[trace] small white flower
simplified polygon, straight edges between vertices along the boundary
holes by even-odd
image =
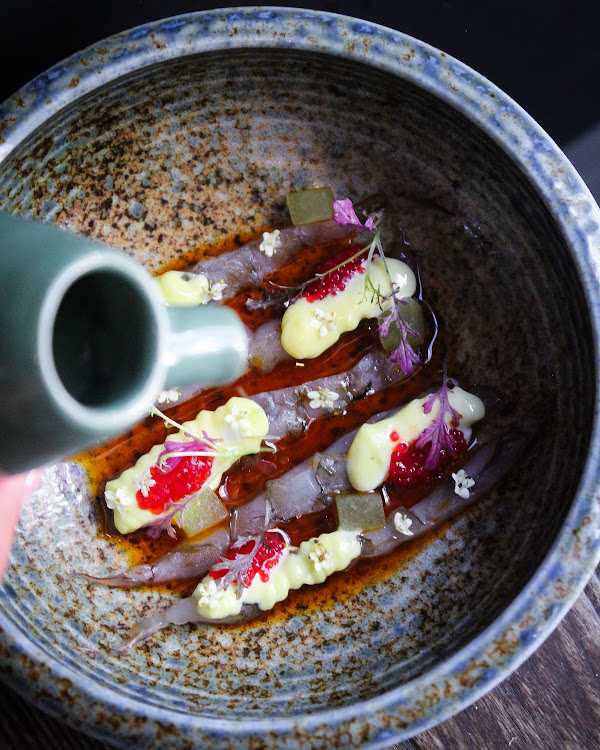
[[[109,490],[105,491],[105,498],[107,506],[111,509],[115,510],[119,507],[125,507],[133,505],[135,501],[134,497],[128,494],[124,488],[120,487],[115,491],[111,491]]]
[[[332,554],[322,543],[316,542],[313,549],[308,556],[314,563],[314,567],[316,572],[320,571],[321,569],[326,572],[332,570],[334,563]]]
[[[339,394],[319,385],[318,390],[307,392],[307,396],[310,400],[309,404],[311,408],[315,409],[319,408],[332,409],[334,408],[334,402],[339,398]]]
[[[245,408],[241,408],[235,403],[230,406],[230,412],[225,417],[225,421],[238,431],[245,433],[251,430],[252,426],[250,420],[248,419],[249,415],[249,409]]]
[[[202,301],[202,304],[206,304],[210,299],[217,301],[222,299],[222,293],[224,289],[228,286],[223,279],[219,282],[215,283],[211,282],[205,296]]]
[[[412,519],[398,511],[394,517],[394,525],[397,531],[404,535],[409,536],[414,535],[414,532],[409,529],[412,525]]]
[[[167,390],[162,390],[159,394],[157,399],[157,403],[160,404],[173,402],[178,400],[179,396],[181,395],[180,392],[175,389],[171,389]]]
[[[327,335],[328,331],[332,331],[333,332],[337,330],[337,325],[333,322],[334,316],[334,312],[326,312],[317,307],[309,323],[311,327],[318,329],[319,336],[323,337]]]
[[[268,257],[272,257],[283,242],[280,237],[280,230],[276,229],[272,233],[266,232],[263,233],[263,240],[259,247],[260,251],[264,253]]]
[[[195,592],[198,606],[203,608],[209,606],[210,599],[207,593],[202,588],[203,584],[199,584]]]
[[[469,489],[475,484],[475,480],[467,476],[465,471],[462,469],[451,475],[455,482],[454,492],[462,498],[464,499],[468,499],[470,495]]]
[[[212,577],[208,577],[200,583],[196,589],[195,594],[199,607],[208,607],[212,609],[216,606],[217,602],[224,594],[224,590],[218,589],[215,581]]]
[[[148,497],[150,488],[156,485],[156,480],[152,478],[151,474],[150,469],[146,469],[136,480],[136,492],[140,490],[144,497]]]

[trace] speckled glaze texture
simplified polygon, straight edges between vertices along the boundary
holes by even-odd
[[[70,724],[126,748],[382,748],[409,737],[461,710],[517,667],[557,625],[597,564],[599,549],[599,439],[595,397],[599,306],[598,286],[599,212],[587,189],[554,143],[519,107],[485,79],[452,58],[401,33],[345,17],[290,9],[247,8],[193,14],[141,27],[99,43],[41,75],[0,107],[0,207],[81,231],[116,245],[156,270],[188,250],[285,221],[284,196],[291,189],[329,183],[338,197],[386,193],[406,236],[419,253],[425,295],[439,316],[450,347],[449,371],[465,385],[484,384],[503,394],[503,408],[491,419],[493,428],[543,415],[543,425],[519,467],[495,491],[402,565],[348,600],[335,600],[322,610],[300,610],[241,629],[171,628],[124,655],[111,653],[126,625],[169,599],[157,591],[117,591],[91,585],[79,573],[101,575],[127,566],[126,552],[96,535],[96,507],[81,469],[72,463],[53,467],[23,512],[9,575],[0,590],[0,654],[5,678],[19,691]]]

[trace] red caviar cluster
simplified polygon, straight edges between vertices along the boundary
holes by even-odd
[[[155,483],[149,490],[147,498],[139,489],[136,495],[138,506],[143,510],[148,510],[157,515],[162,512],[169,501],[176,502],[202,489],[210,475],[213,462],[213,457],[191,456],[183,457],[173,469],[167,473],[161,472],[157,466],[151,467],[150,474]]]
[[[466,443],[464,435],[459,429],[454,428],[449,431],[450,442],[452,447],[450,451],[440,450],[438,463],[434,470],[425,469],[425,463],[430,450],[430,443],[418,449],[415,441],[411,443],[399,442],[393,450],[387,480],[400,486],[408,487],[423,483],[438,477],[446,466],[466,449]],[[399,439],[398,433],[394,431],[389,435],[393,443]]]
[[[342,291],[355,273],[365,273],[365,269],[362,263],[366,257],[366,252],[358,257],[320,278],[316,279],[306,286],[301,295],[309,302],[319,301],[330,295],[334,295]],[[360,248],[352,247],[339,253],[319,266],[316,273],[322,274],[339,265],[357,253]]]
[[[285,536],[275,531],[266,531],[263,536],[263,542],[255,554],[248,568],[243,583],[247,588],[257,574],[263,582],[267,583],[269,576],[269,571],[277,564],[286,545]],[[250,555],[255,542],[251,539],[241,545],[231,549],[220,559],[234,561],[238,555]],[[227,569],[211,570],[208,574],[216,581],[227,574]]]

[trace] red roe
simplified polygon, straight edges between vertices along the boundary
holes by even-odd
[[[301,295],[310,303],[319,301],[330,295],[335,295],[343,290],[353,276],[357,273],[365,273],[365,268],[362,264],[367,255],[366,251],[358,257],[324,276],[316,279],[306,286]],[[360,248],[352,247],[337,254],[320,265],[317,269],[317,273],[322,274],[339,265],[357,253]]]
[[[244,584],[247,588],[258,573],[262,582],[267,582],[269,578],[269,571],[277,564],[286,545],[286,541],[283,535],[274,531],[267,531],[264,535],[264,541],[254,556],[245,576]],[[252,550],[255,540],[249,540],[240,546],[229,550],[220,560],[234,560],[239,555],[248,555]],[[209,574],[215,581],[227,574],[227,570],[222,569],[214,571],[210,571]]]
[[[450,429],[450,435],[451,451],[441,450],[439,454],[439,460],[436,469],[429,470],[424,467],[430,448],[430,443],[419,449],[416,445],[416,441],[409,444],[401,442],[393,449],[387,480],[399,486],[408,487],[418,485],[439,477],[450,462],[466,450],[466,442],[463,433],[458,429]],[[390,438],[394,440],[393,436],[398,433],[391,433]]]
[[[213,457],[193,456],[188,456],[182,458],[176,466],[169,472],[163,473],[155,466],[150,469],[150,474],[155,483],[150,489],[146,498],[139,489],[136,495],[138,506],[143,510],[148,510],[157,515],[161,513],[169,501],[176,502],[203,488],[210,475],[213,462]]]

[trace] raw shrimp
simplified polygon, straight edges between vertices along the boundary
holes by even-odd
[[[360,558],[373,557],[386,554],[401,544],[438,526],[476,502],[496,484],[518,461],[531,437],[531,434],[515,432],[494,440],[478,449],[464,466],[464,471],[473,481],[472,490],[465,496],[456,494],[456,482],[454,478],[450,478],[436,488],[430,495],[409,509],[399,508],[391,513],[385,526],[377,531],[359,534],[360,554],[352,562]],[[129,638],[119,650],[132,647],[155,632],[172,624],[201,623],[212,625],[231,624],[254,619],[264,611],[255,603],[242,604],[240,611],[234,615],[220,618],[211,618],[201,615],[198,610],[198,600],[193,596],[177,602],[165,610],[151,615],[132,627]],[[250,531],[253,525],[248,523],[245,530]]]
[[[218,528],[200,541],[183,544],[165,554],[153,563],[136,566],[127,571],[104,578],[87,576],[89,580],[109,586],[132,588],[151,583],[160,583],[176,580],[198,579],[205,575],[235,538],[254,535],[264,527],[266,504],[270,503],[272,515],[280,523],[323,508],[331,502],[329,496],[333,491],[350,488],[345,470],[343,458],[356,434],[356,430],[339,439],[324,454],[318,454],[303,462],[278,479],[267,482],[265,492],[233,511],[231,533],[223,528]]]
[[[221,556],[231,543],[231,539],[227,530],[219,528],[201,541],[194,541],[180,545],[175,549],[162,556],[153,563],[138,565],[122,573],[103,578],[85,575],[88,580],[110,586],[122,588],[133,588],[148,584],[163,583],[174,580],[184,580],[201,578]]]
[[[260,284],[266,276],[286,263],[304,247],[327,243],[357,234],[357,228],[349,225],[339,225],[334,219],[313,224],[283,227],[280,231],[279,237],[280,243],[275,253],[270,257],[260,250],[262,237],[252,241],[239,248],[214,257],[202,258],[190,272],[190,277],[194,274],[204,274],[213,285],[222,282],[227,285],[222,294],[222,299],[230,299],[244,289]],[[366,232],[358,230],[358,238]]]
[[[277,435],[281,437],[299,433],[305,429],[309,421],[330,411],[342,411],[354,400],[367,394],[380,390],[388,384],[399,381],[407,377],[396,363],[391,362],[388,354],[380,348],[373,348],[351,369],[345,372],[275,391],[256,394],[250,398],[263,408],[269,421],[270,434]]]

